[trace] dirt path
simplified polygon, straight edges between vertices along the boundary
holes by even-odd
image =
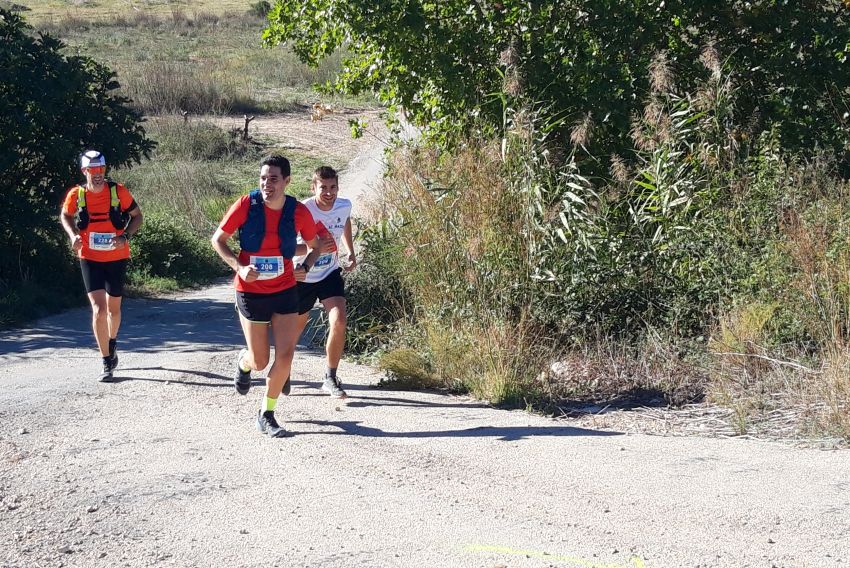
[[[88,309],[72,310],[0,337],[0,567],[292,567],[296,566],[672,568],[689,567],[845,567],[850,561],[850,452],[798,449],[757,441],[653,436],[587,428],[518,411],[496,410],[473,400],[427,392],[397,392],[374,387],[380,376],[371,369],[343,362],[340,373],[351,395],[344,403],[327,398],[317,388],[324,367],[321,353],[300,347],[295,357],[292,395],[278,406],[291,438],[263,438],[252,423],[263,392],[259,378],[246,398],[236,394],[231,383],[234,358],[242,342],[227,283],[167,299],[126,301],[120,346],[121,362],[114,385],[95,382],[99,361],[92,347]]]
[[[390,140],[390,133],[383,121],[382,111],[374,109],[358,109],[336,108],[319,120],[311,120],[310,108],[305,107],[302,111],[274,115],[258,116],[249,123],[249,132],[255,139],[268,142],[281,148],[295,150],[304,154],[328,157],[329,162],[347,164],[340,172],[340,195],[353,200],[353,217],[365,217],[369,203],[374,200],[385,167],[384,150]],[[206,117],[201,120],[208,120],[225,129],[243,128],[245,118],[233,117]],[[360,120],[366,125],[361,138],[352,138],[348,120]]]
[[[281,403],[279,413],[293,437],[275,440],[258,435],[252,421],[262,393],[260,379],[246,398],[237,395],[230,384],[234,357],[242,340],[233,313],[229,287],[225,284],[167,300],[127,301],[118,384],[98,384],[94,379],[99,363],[90,344],[87,310],[75,310],[43,320],[33,327],[0,336],[0,548],[0,566],[222,566],[273,566],[654,567],[845,567],[850,561],[850,452],[795,449],[762,442],[652,436],[586,429],[521,412],[496,410],[469,399],[424,392],[394,392],[373,387],[380,377],[371,369],[344,363],[340,371],[352,395],[343,404],[320,394],[321,354],[301,348],[296,354],[293,395]]]

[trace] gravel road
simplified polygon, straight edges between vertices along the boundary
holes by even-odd
[[[344,363],[339,372],[351,394],[345,403],[328,398],[317,389],[323,368],[322,353],[301,347],[295,357],[292,395],[278,406],[291,437],[271,440],[255,431],[253,418],[262,396],[261,379],[245,398],[231,387],[234,359],[241,342],[227,283],[167,299],[127,300],[120,346],[121,362],[114,385],[96,382],[100,361],[93,349],[87,309],[72,310],[0,337],[0,567],[215,566],[227,567],[370,566],[651,568],[672,567],[845,567],[850,561],[850,452],[800,449],[758,441],[653,436],[586,429],[519,411],[496,410],[473,400],[430,392],[404,392],[375,388],[379,375],[370,368]]]

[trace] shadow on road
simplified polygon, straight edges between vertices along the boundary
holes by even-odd
[[[350,435],[380,438],[424,438],[447,437],[490,437],[497,438],[501,441],[516,441],[528,438],[538,437],[589,436],[618,436],[624,434],[620,432],[607,432],[574,427],[497,427],[484,426],[460,430],[444,430],[409,432],[387,432],[379,429],[361,425],[355,421],[334,421],[307,420],[286,422],[288,424],[309,424],[336,428],[340,431],[296,431],[288,429],[290,435]]]
[[[135,299],[125,303],[119,340],[119,350],[123,347],[134,352],[156,352],[165,349],[181,352],[195,351],[201,346],[208,350],[228,350],[245,343],[232,302],[195,298],[169,300],[147,300]],[[19,354],[38,349],[94,348],[94,340],[91,330],[90,308],[81,308],[41,320],[32,327],[0,333],[0,354]]]
[[[391,397],[370,397],[353,396],[349,394],[345,400],[345,406],[356,408],[395,406],[424,407],[465,408],[473,409],[490,408],[489,404],[472,402],[466,403],[445,403],[438,404],[428,401],[407,399]],[[348,393],[359,390],[373,390],[374,387],[346,384],[345,383],[344,388]],[[328,398],[328,394],[321,392],[299,393],[296,396]],[[444,399],[446,397],[441,393],[435,393]],[[303,384],[308,385],[313,384],[308,381]],[[414,392],[433,392],[424,390]],[[298,385],[299,381],[294,381],[293,384]]]
[[[132,381],[153,382],[175,385],[188,386],[217,387],[215,388],[228,387],[232,388],[232,385],[221,383],[186,381],[178,379],[171,379],[131,376],[123,376],[115,375],[112,380],[106,382],[109,383],[119,383]]]
[[[234,377],[230,377],[219,374],[206,371],[187,369],[170,368],[161,366],[154,367],[140,367],[120,368],[115,372],[118,373],[125,371],[161,371],[179,373],[182,375],[196,375],[201,377],[226,381],[232,381]]]

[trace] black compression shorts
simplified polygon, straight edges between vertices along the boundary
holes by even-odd
[[[341,269],[337,269],[321,281],[314,283],[297,282],[297,286],[298,293],[298,313],[303,314],[309,312],[312,308],[317,300],[323,300],[333,297],[345,297],[344,286],[344,281],[341,274]]]
[[[298,300],[296,289],[294,286],[279,292],[268,294],[236,291],[236,306],[240,314],[250,321],[256,323],[270,323],[274,314],[293,314],[297,312]]]
[[[109,296],[118,297],[123,296],[123,292],[128,260],[124,259],[114,261],[102,262],[80,259],[80,263],[82,275],[87,294],[99,290],[105,290]]]

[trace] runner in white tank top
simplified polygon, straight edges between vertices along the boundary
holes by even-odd
[[[328,315],[329,331],[326,346],[327,369],[321,389],[336,398],[345,398],[346,394],[336,374],[344,347],[346,330],[346,304],[342,271],[349,272],[356,267],[350,216],[352,205],[350,200],[338,197],[338,176],[336,171],[328,166],[322,166],[314,172],[311,188],[314,195],[303,202],[313,216],[320,242],[320,255],[312,266],[303,265],[307,247],[299,241],[294,260],[296,267],[300,264],[306,269],[306,274],[297,285],[299,300],[298,334],[302,332],[308,320],[309,312],[318,299]],[[340,243],[345,247],[345,262],[340,263]]]

